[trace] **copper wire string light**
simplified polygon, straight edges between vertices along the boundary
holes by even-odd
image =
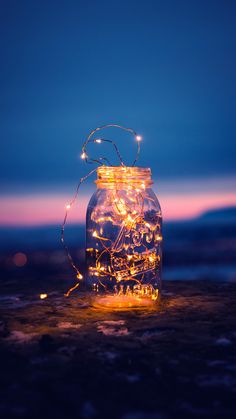
[[[147,299],[154,301],[158,298],[159,287],[157,279],[157,272],[160,268],[161,262],[161,213],[157,199],[150,189],[152,182],[150,169],[134,167],[139,157],[141,136],[132,129],[115,124],[108,124],[91,131],[82,147],[81,158],[88,163],[95,163],[99,166],[80,179],[74,196],[70,203],[66,205],[66,211],[61,230],[61,240],[71,265],[75,271],[78,281],[65,295],[69,296],[72,291],[77,288],[83,277],[73,260],[65,241],[64,233],[69,211],[77,199],[80,185],[97,170],[98,178],[95,183],[101,192],[95,207],[91,208],[90,203],[87,214],[87,220],[93,226],[88,231],[86,252],[88,263],[87,285],[96,293],[104,292],[111,292],[112,297],[117,296],[112,301],[118,300],[120,305],[123,298],[130,303],[131,299],[146,301]],[[137,143],[137,152],[132,166],[126,166],[115,142],[107,139],[94,137],[100,130],[111,127],[118,128],[132,134]],[[107,142],[113,146],[119,160],[120,166],[112,166],[107,157],[89,158],[87,151],[88,143],[102,144]]]
[[[142,139],[142,137],[136,133],[133,129],[124,127],[120,125],[116,124],[108,124],[103,126],[102,126],[95,129],[91,131],[87,138],[82,147],[82,152],[81,157],[83,160],[84,158],[87,163],[97,163],[102,164],[101,161],[103,160],[108,162],[107,158],[103,157],[101,157],[98,159],[94,159],[90,158],[89,160],[86,150],[87,145],[92,142],[95,143],[99,144],[103,142],[109,143],[112,144],[119,159],[122,166],[126,166],[125,165],[122,158],[118,148],[115,142],[114,141],[101,138],[93,139],[94,134],[97,133],[102,130],[108,128],[117,128],[125,131],[133,135],[137,142],[137,151],[135,159],[132,165],[133,166],[135,165],[138,159],[140,152],[140,142]]]

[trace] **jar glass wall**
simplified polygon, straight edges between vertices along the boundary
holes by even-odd
[[[161,287],[162,237],[162,219],[160,205],[156,196],[151,188],[151,171],[147,168],[121,166],[117,167],[100,166],[98,170],[97,188],[88,205],[86,220],[86,254],[87,266],[86,285],[93,295],[93,304],[97,306],[119,308],[154,306],[158,298]]]

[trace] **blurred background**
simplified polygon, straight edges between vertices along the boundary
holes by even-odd
[[[73,276],[60,244],[60,229],[66,204],[73,195],[79,178],[91,169],[80,159],[81,147],[90,130],[107,123],[117,123],[134,129],[143,137],[139,165],[151,167],[155,184],[154,189],[161,203],[164,220],[164,279],[206,279],[236,281],[236,117],[236,27],[235,22],[236,2],[227,0],[178,0],[118,0],[60,1],[0,0],[0,87],[1,143],[0,166],[0,268],[3,279],[25,275],[40,277],[47,274]],[[84,221],[86,205],[95,187],[91,179],[82,187],[79,200],[71,212],[66,233],[68,242],[78,262],[83,265]],[[135,153],[135,144],[130,136],[111,130],[105,135],[117,141],[127,164],[132,161]],[[111,150],[100,144],[107,156],[117,165],[116,157]],[[96,156],[97,148],[90,151]]]

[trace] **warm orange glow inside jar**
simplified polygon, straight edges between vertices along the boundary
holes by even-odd
[[[156,196],[152,190],[151,170],[147,168],[122,166],[114,167],[101,166],[97,170],[97,188],[88,205],[86,223],[86,248],[87,270],[86,283],[93,295],[93,304],[100,307],[121,309],[152,306],[157,302],[161,286],[161,260],[162,234],[161,229],[162,219],[160,205]]]

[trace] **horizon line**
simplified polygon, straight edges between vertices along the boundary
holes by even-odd
[[[232,205],[221,206],[215,207],[210,207],[206,210],[201,212],[195,216],[182,218],[170,218],[162,217],[162,221],[165,223],[181,223],[199,221],[207,214],[210,212],[217,212],[221,210],[236,209],[236,203]],[[0,229],[12,229],[17,228],[15,229],[26,228],[33,228],[54,227],[61,228],[63,223],[63,219],[61,222],[47,222],[25,223],[3,223],[2,224],[0,220]],[[75,220],[67,222],[67,226],[85,226],[85,220]]]

